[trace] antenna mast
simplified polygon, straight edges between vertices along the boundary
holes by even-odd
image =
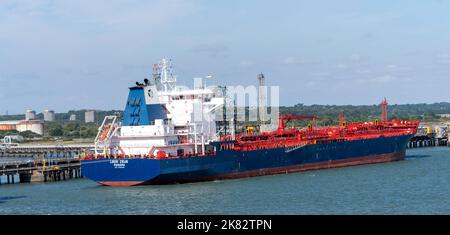
[[[261,125],[266,122],[266,116],[265,118],[266,108],[266,99],[265,82],[265,78],[263,74],[261,72],[257,77],[259,87],[258,96],[258,119],[259,125]]]
[[[173,73],[172,60],[168,59],[162,59],[159,64],[155,64],[153,68],[153,77],[157,86],[164,91],[169,91],[174,89],[175,88],[176,80],[176,76],[173,75]]]
[[[224,135],[228,134],[227,133],[228,126],[227,119],[227,87],[225,86],[219,86],[220,90],[221,89],[223,97],[223,117],[224,131]]]
[[[381,116],[381,122],[387,122],[388,120],[388,115],[387,111],[388,103],[386,98],[385,97],[381,104],[382,113]]]
[[[342,127],[344,126],[344,121],[345,123],[344,117],[344,113],[341,111],[338,116],[339,122],[339,126]]]

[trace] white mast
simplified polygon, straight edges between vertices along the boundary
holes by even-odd
[[[159,62],[159,67],[161,70],[161,83],[165,92],[169,91],[173,89],[174,89],[176,82],[176,78],[173,74],[172,67],[172,61],[167,59],[162,59],[160,63]]]

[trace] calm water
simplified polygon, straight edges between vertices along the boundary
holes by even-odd
[[[450,148],[421,148],[407,151],[407,160],[398,162],[292,174],[258,177],[245,179],[162,186],[148,186],[124,188],[116,188],[100,186],[93,182],[83,179],[54,183],[7,185],[0,185],[0,214],[450,214]]]

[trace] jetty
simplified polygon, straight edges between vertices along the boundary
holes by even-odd
[[[28,146],[10,145],[4,145],[0,147],[0,184],[9,184],[33,182],[42,182],[61,181],[71,179],[82,178],[81,169],[80,157],[92,151],[93,145],[86,144],[84,145],[32,145]]]
[[[409,142],[407,147],[412,148],[433,147],[446,146],[450,147],[450,123],[424,123],[419,126],[416,134]]]

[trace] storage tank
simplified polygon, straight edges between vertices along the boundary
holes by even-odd
[[[44,129],[42,121],[36,120],[26,120],[28,121],[23,121],[19,123],[16,125],[17,131],[22,132],[26,131],[30,131],[40,135],[43,135],[43,129]]]
[[[95,111],[86,111],[85,114],[85,121],[86,123],[90,123],[95,122]]]
[[[45,110],[43,114],[44,114],[44,121],[51,122],[55,121],[55,112],[52,110]]]
[[[36,119],[36,112],[33,110],[27,110],[25,115],[25,119],[28,120],[32,120]]]
[[[17,130],[16,125],[22,121],[0,121],[0,131],[6,131]]]

